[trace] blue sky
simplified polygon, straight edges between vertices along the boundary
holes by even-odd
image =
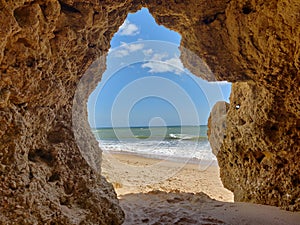
[[[129,14],[126,20],[119,30],[114,36],[111,42],[111,48],[107,57],[107,70],[103,75],[102,80],[90,97],[88,103],[89,122],[92,127],[126,127],[130,126],[193,125],[207,124],[209,113],[215,102],[222,100],[229,101],[231,86],[228,82],[219,82],[209,83],[191,74],[188,70],[184,68],[179,58],[180,54],[179,47],[181,38],[179,34],[169,30],[162,26],[158,26],[153,18],[149,13],[147,9],[143,9],[134,14]]]

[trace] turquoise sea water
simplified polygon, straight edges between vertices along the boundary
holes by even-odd
[[[217,160],[212,153],[207,136],[207,126],[203,125],[201,126],[179,126],[157,127],[142,127],[120,128],[100,128],[92,130],[99,143],[99,145],[103,151],[120,152],[142,155],[155,158],[168,158],[168,157],[180,159],[213,160]]]

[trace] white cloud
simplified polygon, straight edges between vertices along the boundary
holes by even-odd
[[[134,24],[127,20],[125,20],[125,21],[119,29],[118,34],[122,36],[134,36],[138,34],[139,34],[139,28]]]
[[[125,49],[120,49],[122,50],[116,50],[118,51],[114,52],[114,56],[117,57],[123,57],[129,55],[129,51]]]
[[[132,52],[137,51],[143,49],[144,45],[144,44],[141,43],[133,44],[122,43],[121,47],[123,47],[129,51]]]
[[[230,84],[230,82],[224,81],[212,81],[208,83],[221,85],[226,85]]]
[[[147,56],[151,56],[153,54],[153,50],[151,49],[147,49],[143,50],[144,55]]]
[[[153,55],[151,59],[153,61],[162,61],[163,59],[168,57],[168,54],[166,53],[157,53]]]
[[[113,55],[116,57],[122,57],[127,56],[131,53],[141,50],[144,48],[144,44],[139,43],[137,44],[132,44],[122,43],[122,45],[115,51],[114,51]]]
[[[152,58],[149,62],[143,64],[142,67],[143,68],[147,68],[151,69],[148,71],[151,73],[155,73],[172,72],[178,75],[179,75],[184,71],[184,67],[181,61],[178,57],[175,57],[164,60],[163,59],[167,57],[167,54],[154,54]]]

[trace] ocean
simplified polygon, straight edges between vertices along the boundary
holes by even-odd
[[[166,159],[180,161],[195,161],[197,162],[202,160],[207,161],[216,161],[216,157],[212,153],[210,145],[208,141],[207,132],[207,125],[202,125],[200,126],[179,126],[157,127],[146,127],[114,128],[102,128],[92,129],[101,149],[106,152],[117,153],[124,153],[140,155],[146,157],[161,159]]]

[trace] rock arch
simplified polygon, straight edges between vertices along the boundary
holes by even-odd
[[[234,192],[236,200],[247,201],[280,206],[293,210],[299,210],[299,151],[300,102],[299,95],[299,46],[300,28],[299,1],[268,1],[252,0],[216,1],[192,0],[188,3],[180,0],[167,1],[161,0],[152,1],[148,0],[141,1],[51,0],[39,1],[30,0],[0,1],[0,68],[1,72],[0,87],[0,180],[1,210],[0,221],[13,221],[17,223],[32,224],[36,222],[53,222],[75,224],[82,220],[92,223],[120,224],[124,218],[112,187],[96,172],[90,168],[82,157],[75,142],[71,120],[72,104],[77,83],[90,64],[99,56],[107,53],[110,40],[129,12],[134,12],[143,7],[147,7],[158,23],[178,32],[182,35],[181,45],[198,55],[208,64],[216,79],[234,82],[226,120],[227,126],[225,138],[217,155],[221,169],[221,177],[225,186]],[[200,73],[195,59],[182,52],[181,61],[196,75],[212,81],[212,77]],[[97,145],[84,119],[80,132],[88,142],[86,148],[97,150]],[[90,78],[95,85],[101,78],[101,74]],[[212,134],[216,128],[214,124],[210,124]],[[93,90],[94,86],[86,86],[89,92]],[[105,69],[105,61],[100,68]],[[235,104],[240,106],[237,111]]]

